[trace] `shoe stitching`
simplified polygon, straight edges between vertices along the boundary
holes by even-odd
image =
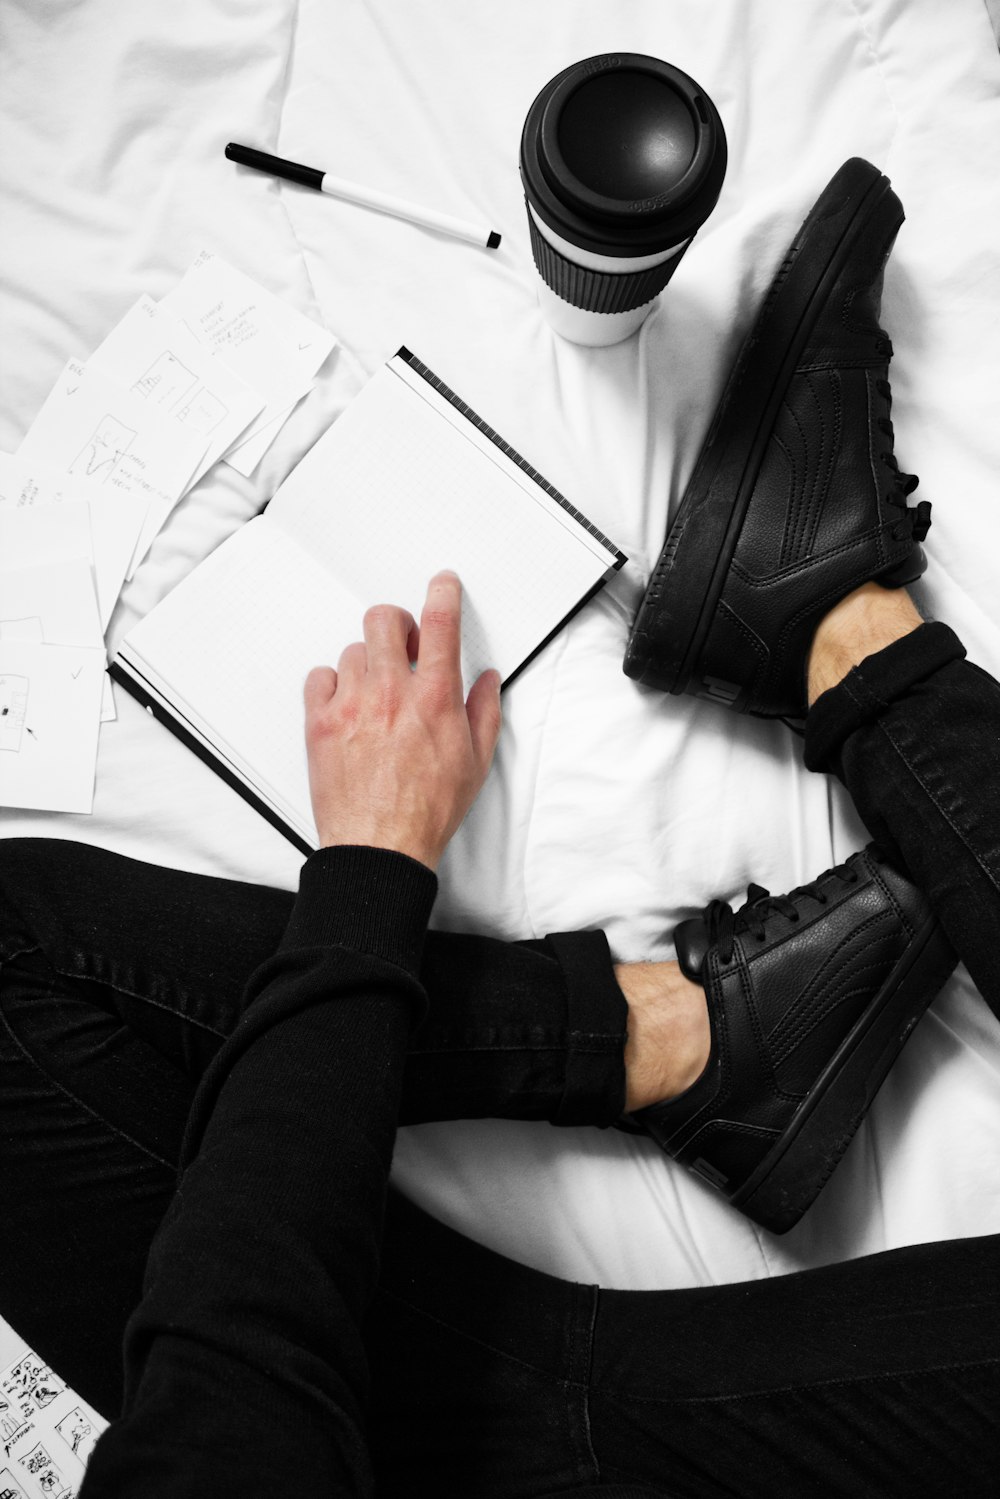
[[[842,970],[834,965],[842,962],[842,951],[828,953],[821,966],[812,979],[795,1007],[796,1015],[801,1014],[804,1007],[807,1014],[818,1004],[836,981]],[[873,942],[882,940],[882,933],[871,930],[885,925],[890,916],[888,911],[880,911],[867,918],[854,929],[849,940],[868,937],[867,944],[858,950],[857,956],[861,957]],[[774,1045],[776,1037],[779,1043],[786,1032],[780,1020],[769,1034],[769,1044]],[[799,1023],[795,1022],[789,1022],[790,1027]]]
[[[799,557],[810,555],[805,540],[808,533],[808,523],[819,485],[819,469],[826,446],[826,431],[822,404],[816,392],[813,377],[805,376],[804,384],[817,416],[820,428],[818,449],[819,461],[809,462],[810,445],[806,429],[796,420],[800,427],[803,452],[803,466],[807,481],[803,485],[804,503],[802,507],[801,533],[797,538],[798,545],[794,554]]]
[[[837,984],[844,972],[843,967],[834,967],[835,962],[842,961],[840,953],[829,953],[822,968],[805,990],[808,1000],[805,1004],[795,1003],[795,1017],[788,1022],[778,1021],[769,1038],[772,1048],[785,1045],[790,1036],[798,1036],[800,1026],[809,1021],[837,989]],[[885,934],[876,930],[886,922],[887,910],[852,931],[852,941],[859,937],[865,938],[849,958],[852,965],[864,958],[877,943],[885,943]],[[875,964],[866,964],[871,968],[891,966],[898,962],[898,956],[888,956]]]
[[[811,554],[824,509],[824,498],[829,492],[836,463],[836,455],[840,449],[843,438],[843,390],[836,371],[831,371],[826,382],[829,400],[833,410],[833,430],[826,442],[825,474],[821,481],[818,471],[814,480],[811,498],[806,511],[806,524],[801,545],[807,556]],[[821,429],[826,440],[826,427],[822,415],[823,405],[818,396],[814,396],[820,411]],[[807,375],[806,380],[811,389],[816,377]]]
[[[792,452],[790,444],[784,442],[777,434],[778,421],[786,412],[794,427],[799,440],[800,451],[805,447],[804,434],[799,419],[788,403],[786,391],[769,438],[784,452],[789,467],[792,490],[791,500],[786,510],[782,537],[778,554],[778,570],[794,562],[797,555],[796,542],[797,518],[803,486],[800,474],[798,455]],[[759,483],[764,466],[763,462],[756,482]]]
[[[819,1023],[853,997],[868,991],[871,1000],[873,987],[879,988],[894,966],[893,958],[886,958],[865,963],[854,974],[830,976],[820,991],[811,999],[808,1010],[796,1016],[772,1043],[772,1056],[776,1065],[788,1060],[789,1056],[816,1027]],[[841,977],[852,985],[851,989],[838,993],[835,981]],[[876,987],[870,978],[865,982],[865,976],[881,974],[881,978]]]
[[[882,891],[886,899],[892,907],[899,921],[906,931],[911,941],[915,933],[915,926],[909,919],[893,892],[879,871],[876,864],[872,863],[871,868],[872,877]]]
[[[831,1000],[821,1012],[812,1014],[809,1018],[809,1024],[801,1026],[794,1034],[790,1032],[779,1050],[774,1050],[774,1062],[778,1067],[789,1061],[797,1050],[815,1030],[821,1021],[835,1014],[838,1009],[861,996],[867,995],[871,1003],[873,985],[863,977],[869,973],[880,973],[885,978],[887,964],[870,964],[861,970],[853,987],[844,991]],[[858,1014],[854,1023],[860,1018]]]
[[[880,478],[877,469],[875,450],[875,435],[872,410],[874,383],[870,371],[865,371],[866,397],[866,410],[868,434],[867,448],[878,513],[881,518],[883,511]],[[883,535],[884,527],[887,522],[883,521],[875,538],[875,542],[880,558],[880,567],[886,563],[886,557]]]
[[[859,548],[863,545],[876,541],[889,523],[882,520],[866,531],[859,533],[849,541],[823,552],[820,558],[813,557],[805,558],[787,568],[780,574],[773,574],[767,578],[759,579],[748,573],[735,558],[731,565],[731,571],[736,572],[749,589],[772,588],[777,577],[784,579],[824,564],[827,560]],[[870,570],[865,574],[865,580],[870,580],[872,574]]]
[[[766,648],[759,638],[735,611],[721,598],[719,604],[719,613],[728,617],[729,623],[742,634],[749,645],[756,651],[761,665],[766,665],[768,654]],[[708,641],[702,653],[702,658],[706,654]]]
[[[730,1119],[723,1116],[708,1120],[693,1134],[686,1137],[681,1148],[686,1155],[714,1135],[729,1135],[736,1134],[760,1143],[772,1144],[780,1138],[783,1132],[782,1128],[751,1124],[737,1119]],[[806,1095],[793,1095],[790,1101],[800,1102]]]

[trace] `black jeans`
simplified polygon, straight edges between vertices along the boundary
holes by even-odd
[[[388,1213],[381,1286],[369,1327],[374,1376],[373,1449],[382,1494],[426,1492],[498,1499],[626,1485],[665,1495],[910,1495],[993,1491],[1000,1454],[1000,1309],[995,1237],[921,1246],[767,1281],[683,1291],[614,1292],[555,1280],[471,1243],[396,1196]],[[293,899],[284,892],[168,871],[73,844],[13,839],[0,848],[0,1185],[7,1232],[0,1236],[0,1311],[79,1393],[109,1416],[118,1408],[120,1332],[139,1296],[146,1250],[174,1190],[174,1166],[195,1081],[238,1015],[244,979],[276,947]],[[818,703],[807,724],[807,763],[841,774],[873,833],[901,857],[935,903],[952,940],[992,1006],[1000,1007],[1000,975],[992,955],[1000,912],[1000,686],[967,662],[952,632],[934,624],[877,655]],[[486,1115],[608,1125],[622,1110],[625,1007],[601,933],[580,933],[520,944],[431,933],[423,971],[432,1006],[409,1055],[402,1122]]]

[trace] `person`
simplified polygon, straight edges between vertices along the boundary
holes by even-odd
[[[365,617],[365,640],[307,684],[307,740],[320,849],[304,866],[298,896],[142,866],[93,849],[11,840],[2,867],[2,1193],[21,1219],[0,1260],[10,1319],[83,1395],[111,1415],[118,1409],[114,1347],[125,1329],[122,1413],[97,1444],[81,1494],[263,1492],[305,1481],[334,1494],[433,1492],[490,1495],[822,1492],[826,1494],[988,1492],[998,1455],[996,1238],[927,1245],[753,1284],[631,1294],[569,1284],[505,1260],[385,1192],[396,1121],[497,1111],[559,1123],[636,1121],[735,1200],[781,1170],[768,1215],[799,1211],[823,1185],[858,1114],[959,952],[995,1008],[999,797],[991,758],[1000,721],[1000,687],[971,664],[946,626],[923,623],[897,582],[915,566],[923,521],[873,485],[872,443],[892,436],[871,420],[840,423],[842,448],[822,463],[810,505],[795,508],[814,579],[784,616],[778,603],[756,617],[758,645],[712,672],[715,628],[731,630],[745,577],[795,566],[789,528],[772,525],[778,485],[750,478],[742,526],[681,666],[727,706],[805,710],[806,762],[841,775],[880,845],[783,898],[752,890],[739,913],[715,904],[678,941],[685,965],[612,965],[600,932],[515,944],[426,932],[437,857],[485,775],[498,724],[495,683],[481,681],[464,704],[457,667],[458,581],[434,579],[420,629],[391,607]],[[826,372],[878,392],[874,280],[888,251],[879,194],[838,238],[839,272],[819,267],[808,219],[793,258],[823,290],[806,337],[774,377],[786,410],[817,381],[808,334],[841,333],[849,286],[853,341]],[[761,416],[764,478],[781,419],[776,403]],[[745,386],[730,384],[706,444],[712,445]],[[793,641],[787,626],[804,599],[815,618]],[[858,536],[857,577],[833,573]],[[636,620],[653,635],[662,590]],[[782,306],[787,269],[760,317]],[[891,530],[905,526],[905,545],[886,557]]]

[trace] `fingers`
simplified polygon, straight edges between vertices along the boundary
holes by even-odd
[[[325,708],[336,692],[337,684],[337,673],[327,665],[313,668],[308,674],[304,686],[304,701],[307,720],[313,718]]]
[[[418,675],[449,682],[460,695],[462,690],[461,669],[461,585],[457,575],[450,571],[441,571],[430,580],[420,623],[419,652],[417,663]]]
[[[391,605],[378,605],[366,610],[363,624],[368,671],[391,672],[409,670],[408,641],[415,624],[412,616],[407,610]]]
[[[490,669],[479,677],[470,691],[466,706],[473,749],[484,778],[492,761],[501,727],[502,717],[500,701],[500,673]]]

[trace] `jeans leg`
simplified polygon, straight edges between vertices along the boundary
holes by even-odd
[[[8,840],[0,845],[0,1195],[6,1232],[0,1236],[0,1311],[79,1393],[107,1416],[116,1413],[121,1395],[120,1337],[138,1297],[149,1244],[174,1192],[180,1144],[197,1080],[241,1015],[245,980],[278,946],[294,902],[287,892],[162,869],[82,845],[54,840]],[[601,933],[583,933],[521,944],[432,933],[426,946],[426,979],[436,1000],[416,1036],[403,1120],[454,1118],[478,1114],[609,1124],[623,1110],[625,1007]]]
[[[609,1291],[556,1279],[475,1244],[391,1193],[380,1284],[368,1326],[373,1372],[372,1448],[381,1499],[423,1492],[492,1499],[589,1492],[766,1499],[776,1495],[851,1499],[994,1493],[1000,1457],[1000,1303],[997,1296],[997,1236],[914,1246],[822,1268],[748,1282],[664,1291]]]
[[[925,624],[864,661],[815,703],[806,722],[805,757],[809,769],[833,772],[844,782],[871,834],[900,860],[929,900],[949,938],[986,1000],[1000,1017],[1000,964],[997,959],[996,933],[1000,926],[1000,684],[968,660],[957,636],[943,623]]]
[[[242,1014],[244,986],[251,973],[277,950],[295,897],[271,888],[166,869],[75,843],[32,839],[0,844],[0,915],[11,935],[0,928],[0,959],[19,930],[14,949],[39,946],[60,976],[91,982],[117,1016],[195,1081]],[[429,932],[421,975],[430,999],[428,1015],[413,1037],[404,1088],[401,1124],[474,1117],[542,1119],[561,1125],[611,1125],[624,1111],[627,1004],[616,982],[606,938],[597,930],[511,943],[491,938]]]

